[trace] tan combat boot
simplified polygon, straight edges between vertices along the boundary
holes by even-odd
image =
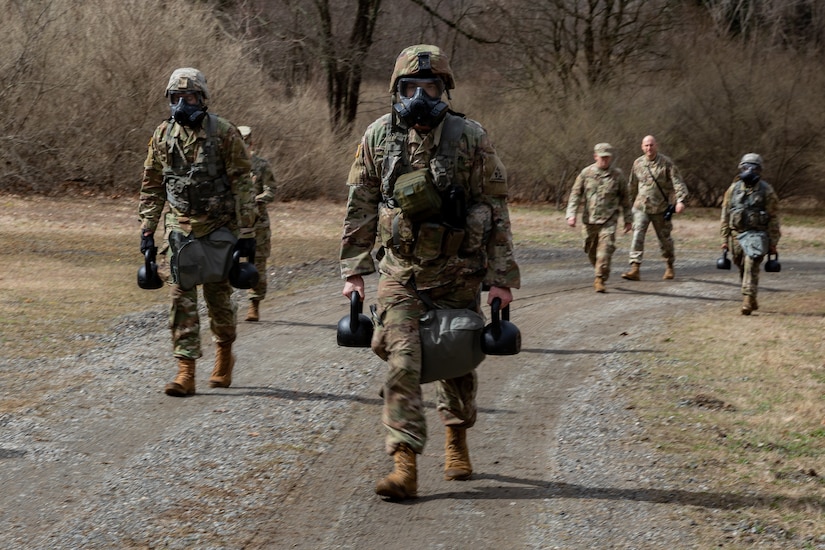
[[[602,277],[596,276],[594,282],[594,287],[596,292],[602,293],[606,292],[606,288],[604,283],[604,279]]]
[[[255,322],[259,320],[259,300],[253,300],[250,300],[250,303],[247,315],[245,320],[248,321]]]
[[[232,372],[235,361],[235,357],[232,353],[232,342],[226,342],[224,343],[217,343],[216,348],[216,354],[215,365],[209,381],[209,386],[213,388],[220,387],[225,388],[230,387],[232,379]]]
[[[466,429],[447,426],[446,431],[445,458],[445,467],[444,480],[465,480],[469,479],[472,473],[472,467],[469,456],[469,453],[466,441]]]
[[[174,381],[166,385],[165,392],[168,396],[183,397],[195,394],[195,360],[186,358],[178,358],[178,373]]]
[[[392,455],[395,462],[395,470],[376,484],[375,490],[376,494],[393,499],[398,499],[415,498],[417,495],[417,477],[416,454],[407,444],[401,443]]]
[[[640,281],[640,264],[636,263],[632,263],[629,271],[620,275],[625,279],[635,281]]]
[[[666,268],[665,272],[663,276],[663,280],[667,280],[674,279],[675,274],[674,271],[673,262],[672,260],[667,262]]]
[[[743,301],[741,309],[741,313],[744,315],[750,315],[752,311],[758,308],[754,306],[757,304],[753,296],[747,296],[747,295],[743,297]]]

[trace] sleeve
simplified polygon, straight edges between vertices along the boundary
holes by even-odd
[[[616,172],[616,176],[619,198],[620,208],[622,212],[622,216],[625,224],[633,222],[632,209],[632,202],[629,191],[627,182],[622,171],[617,169]]]
[[[359,145],[349,173],[347,184],[349,188],[339,259],[342,278],[358,275],[366,275],[376,272],[375,264],[371,253],[375,243],[378,223],[378,210],[381,197],[380,180],[369,143],[369,128]]]
[[[254,237],[254,226],[257,215],[254,184],[251,177],[251,160],[239,132],[235,127],[230,125],[229,129],[226,133],[223,140],[223,150],[226,156],[224,160],[226,169],[226,174],[230,181],[230,187],[235,200],[237,221],[241,237]]]
[[[270,203],[275,200],[276,182],[270,163],[266,160],[259,157],[257,165],[253,167],[257,179],[260,184],[261,191],[255,198],[256,202],[263,203]]]
[[[567,205],[565,219],[568,219],[577,215],[583,191],[584,173],[583,171],[578,174],[571,190]]]
[[[515,260],[513,243],[507,198],[507,177],[506,170],[487,135],[484,131],[476,150],[474,166],[470,177],[480,177],[483,192],[492,209],[492,228],[487,247],[488,268],[483,282],[491,286],[506,288],[520,288],[520,270]]]
[[[147,155],[144,165],[139,200],[139,218],[141,222],[141,229],[155,232],[160,222],[160,218],[166,201],[166,191],[162,175],[163,166],[162,159],[162,152],[158,149],[157,145],[165,129],[165,125],[161,125],[154,133],[149,142]]]
[[[633,163],[631,168],[627,183],[627,196],[632,208],[632,206],[636,199],[638,192],[638,179],[636,175],[637,169],[638,160]]]
[[[686,201],[689,195],[688,189],[676,165],[671,162],[670,167],[670,177],[674,190],[677,202],[682,202]]]
[[[720,235],[722,238],[722,244],[726,244],[730,245],[729,241],[731,234],[731,230],[729,225],[730,213],[730,202],[735,184],[734,182],[726,191],[723,198],[720,223]]]

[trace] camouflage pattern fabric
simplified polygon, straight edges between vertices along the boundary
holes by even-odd
[[[389,369],[383,387],[384,404],[382,420],[387,432],[385,443],[386,453],[393,454],[400,443],[405,443],[417,453],[423,452],[427,437],[427,430],[420,382],[421,366],[421,348],[419,328],[419,319],[428,309],[412,289],[388,277],[380,277],[378,291],[378,314],[381,324],[375,327],[372,344],[374,352],[387,360]],[[474,426],[477,415],[475,398],[477,387],[477,374],[474,370],[462,377],[436,381],[437,409],[443,425],[467,428]],[[429,290],[428,295],[439,308],[469,308],[481,312],[478,304],[481,278],[477,277],[462,280],[454,284]]]
[[[672,160],[659,153],[651,162],[644,155],[635,159],[628,181],[628,192],[633,202],[633,237],[629,256],[631,264],[642,262],[644,253],[644,242],[648,226],[652,223],[659,240],[662,257],[670,263],[675,259],[674,245],[671,236],[673,222],[664,220],[663,215],[669,203],[684,202],[688,196],[688,190]]]
[[[566,218],[576,217],[580,207],[583,211],[582,218],[583,224],[584,250],[594,268],[595,275],[607,280],[610,272],[612,256],[615,250],[615,238],[620,210],[625,223],[630,223],[632,219],[630,198],[627,192],[627,183],[621,170],[612,166],[603,170],[595,163],[582,170],[575,180],[567,205]]]
[[[720,233],[723,244],[727,244],[732,254],[732,261],[739,269],[742,285],[741,289],[743,295],[757,297],[759,278],[759,268],[764,257],[752,258],[745,253],[737,237],[740,233],[730,226],[731,211],[736,208],[746,206],[742,204],[737,204],[736,201],[760,204],[768,215],[767,233],[769,241],[769,249],[775,249],[781,237],[779,214],[779,198],[770,184],[761,179],[753,187],[745,186],[737,177],[727,190],[723,198],[720,226]],[[745,193],[734,193],[738,186],[744,186]],[[761,197],[751,197],[750,195],[759,193]]]
[[[266,271],[267,261],[271,252],[271,228],[267,205],[274,201],[276,188],[274,175],[269,162],[263,158],[250,151],[252,164],[252,176],[257,214],[255,225],[256,250],[255,255],[255,265],[260,276],[258,285],[248,291],[248,297],[252,300],[264,300],[267,290],[267,278]]]
[[[377,270],[372,254],[377,238],[383,247],[383,257],[379,262],[378,306],[383,325],[375,328],[372,350],[389,364],[384,390],[385,402],[383,421],[388,430],[386,449],[390,455],[402,441],[418,453],[423,450],[427,437],[420,385],[421,351],[418,320],[427,307],[408,285],[411,280],[440,307],[477,307],[482,281],[492,286],[515,288],[520,287],[520,273],[514,257],[507,198],[506,172],[483,128],[476,122],[467,120],[458,144],[451,181],[464,187],[469,206],[466,222],[466,233],[457,255],[434,252],[435,257],[425,260],[398,252],[392,247],[393,220],[404,219],[398,208],[392,208],[382,195],[382,176],[391,129],[391,116],[385,115],[369,125],[360,143],[348,177],[349,192],[340,253],[342,278],[373,273]],[[447,425],[471,427],[476,419],[475,399],[476,381],[474,372],[458,379],[436,381],[441,420]],[[407,141],[409,158],[414,159],[413,169],[428,165],[438,147],[445,122],[441,122],[425,139],[410,129]],[[414,233],[414,225],[404,225],[398,232]]]
[[[170,204],[164,218],[165,244],[171,232],[181,232],[199,238],[221,227],[227,227],[236,234],[254,236],[255,206],[252,180],[250,176],[251,163],[240,134],[234,126],[223,118],[210,115],[217,118],[216,131],[219,155],[230,183],[229,191],[236,206],[234,212],[214,217],[206,213],[188,216],[177,210]],[[191,163],[201,154],[207,137],[205,129],[193,129],[165,120],[155,131],[149,143],[140,192],[139,216],[142,230],[155,232],[168,201],[167,190],[163,177],[164,169],[169,167],[171,148],[176,148],[174,154],[181,154]],[[172,299],[170,318],[174,355],[183,358],[197,358],[201,356],[199,329],[200,325],[197,302],[197,288],[184,292],[179,288],[174,280],[170,280]],[[236,319],[235,306],[231,300],[232,289],[227,280],[221,283],[203,284],[203,293],[210,317],[210,327],[217,342],[233,342],[236,336],[235,325]],[[174,138],[172,143],[167,143],[167,135]],[[170,246],[166,256],[173,253]]]

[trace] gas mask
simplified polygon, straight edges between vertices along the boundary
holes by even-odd
[[[441,98],[444,87],[443,81],[439,78],[428,79],[400,78],[398,84],[398,93],[399,101],[392,106],[394,110],[402,122],[409,128],[415,127],[431,129],[439,124],[447,112],[448,106]],[[424,88],[417,84],[426,84],[437,95],[434,97],[427,93]],[[417,86],[411,97],[406,96],[408,91],[413,85]]]
[[[751,186],[758,182],[760,178],[760,169],[757,165],[749,163],[745,163],[741,165],[741,171],[738,177],[748,186]]]
[[[199,127],[202,120],[205,116],[206,112],[206,107],[200,104],[189,104],[182,97],[175,103],[170,105],[171,116],[177,123],[191,128],[195,128]]]

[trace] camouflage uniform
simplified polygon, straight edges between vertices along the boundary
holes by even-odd
[[[584,249],[595,271],[595,276],[607,280],[610,272],[612,255],[615,250],[615,237],[620,209],[625,223],[631,223],[631,207],[630,198],[627,192],[627,183],[621,170],[612,166],[602,169],[595,163],[582,170],[575,180],[567,205],[566,218],[575,218],[581,204],[583,211],[583,227]]]
[[[262,301],[266,297],[267,287],[267,275],[266,268],[268,259],[271,253],[271,231],[267,205],[274,201],[276,188],[274,176],[269,162],[263,158],[250,151],[252,167],[251,176],[253,182],[257,212],[255,227],[256,248],[255,253],[255,265],[260,276],[258,285],[248,291],[248,297],[252,300]]]
[[[191,164],[204,161],[203,147],[207,139],[206,120],[201,128],[193,129],[170,120],[165,121],[157,127],[149,143],[140,193],[139,215],[142,229],[151,232],[156,232],[166,202],[170,203],[163,220],[167,234],[179,233],[199,238],[225,226],[237,234],[252,236],[255,216],[253,185],[250,176],[251,164],[240,134],[230,122],[216,115],[206,114],[214,118],[218,157],[230,184],[229,193],[219,200],[223,204],[207,212],[194,213],[180,210],[173,204],[178,201],[166,193],[175,192],[167,188],[163,172],[175,163]],[[200,327],[197,300],[197,287],[186,291],[179,288],[172,273],[172,303],[169,320],[175,357],[193,359],[201,358]],[[226,280],[218,283],[203,284],[203,294],[210,316],[210,327],[217,343],[232,343],[236,337],[236,309],[231,300],[232,288]],[[168,253],[170,265],[173,252],[171,246]]]
[[[733,262],[739,269],[742,295],[756,298],[759,279],[759,268],[764,257],[753,258],[745,253],[737,237],[745,231],[766,231],[769,243],[769,250],[775,250],[781,236],[779,216],[779,199],[771,185],[760,179],[752,186],[746,186],[738,176],[725,193],[722,204],[721,221],[721,235],[723,243],[731,249]],[[767,213],[767,225],[751,226],[741,221],[743,217],[732,215],[735,210],[750,210]]]
[[[482,282],[497,287],[518,288],[520,284],[519,270],[514,258],[507,198],[506,172],[484,130],[476,121],[466,120],[457,147],[451,181],[462,186],[468,199],[465,232],[457,253],[447,254],[440,250],[441,239],[428,241],[417,225],[406,219],[382,191],[382,173],[390,163],[387,152],[392,136],[392,116],[388,114],[371,123],[363,136],[348,177],[349,193],[340,257],[342,277],[365,275],[377,271],[371,252],[377,239],[381,247],[379,254],[378,314],[381,322],[374,332],[372,345],[374,352],[387,361],[389,368],[383,390],[384,399],[383,422],[387,429],[386,451],[392,455],[402,442],[417,453],[422,453],[427,437],[420,384],[421,356],[419,319],[428,309],[411,285],[428,296],[437,307],[479,309]],[[437,406],[442,422],[448,426],[463,428],[471,427],[476,419],[476,375],[474,371],[462,377],[437,382]],[[404,141],[412,170],[429,166],[433,171],[443,128],[459,115],[449,113],[441,123],[424,135],[413,129],[404,132]]]
[[[663,215],[673,194],[678,202],[684,202],[688,196],[688,190],[672,160],[661,154],[657,154],[656,158],[649,160],[643,155],[635,160],[628,181],[629,195],[633,204],[633,234],[629,264],[642,264],[645,237],[648,226],[652,223],[660,244],[662,256],[671,265],[675,257],[674,244],[671,236],[672,222],[664,219]]]

